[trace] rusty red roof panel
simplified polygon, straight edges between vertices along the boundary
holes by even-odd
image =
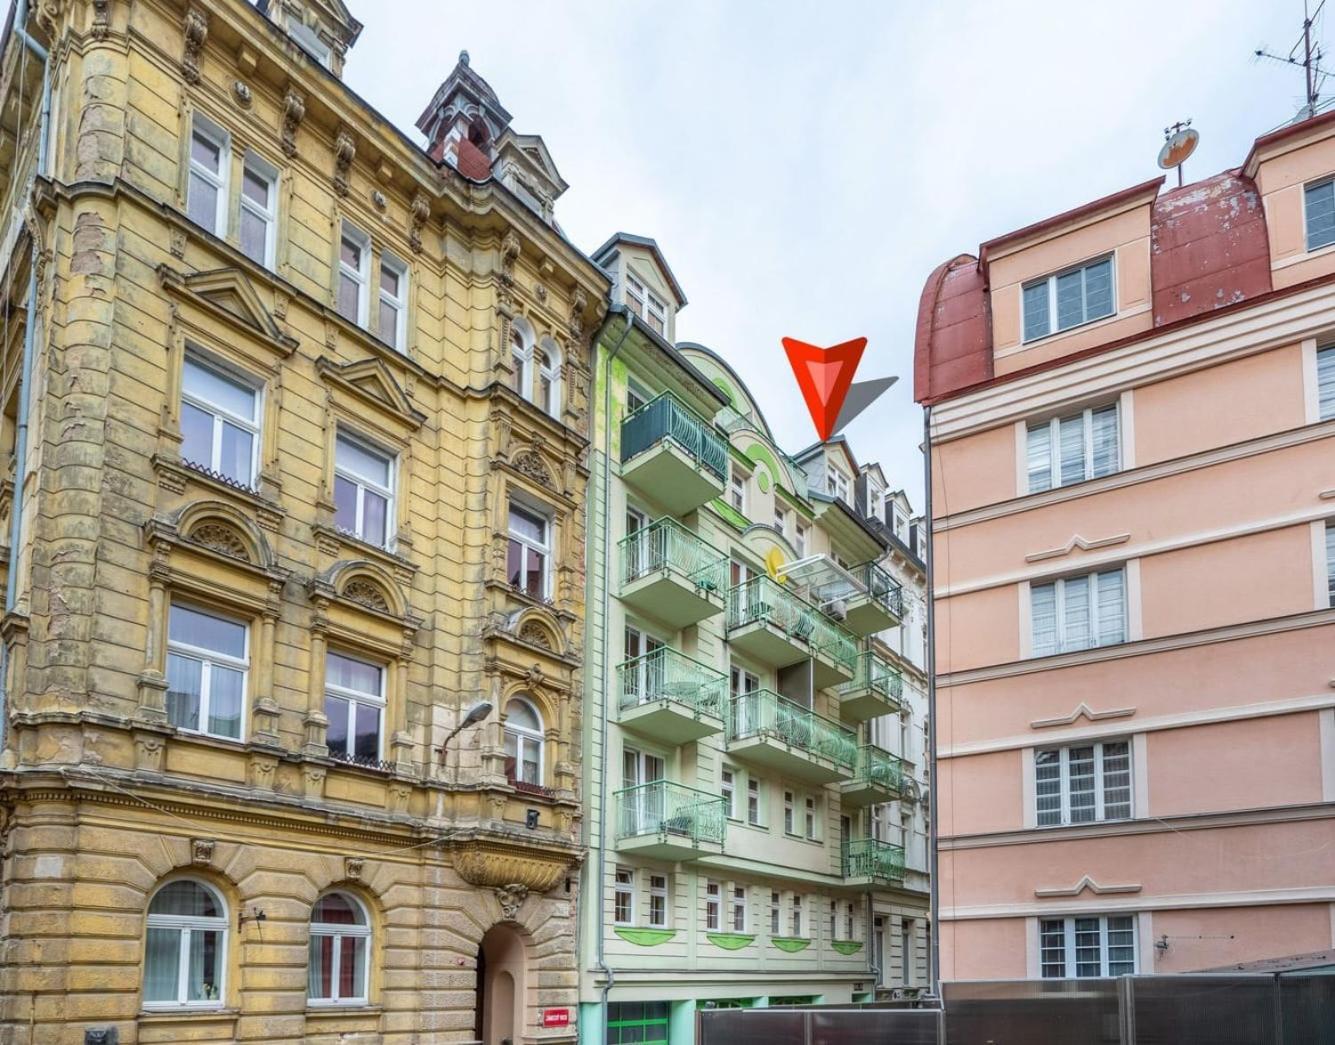
[[[457,147],[457,169],[465,176],[476,181],[485,181],[490,177],[491,165],[485,154],[471,141],[466,137],[458,140]]]
[[[1151,259],[1153,318],[1156,327],[1266,293],[1272,289],[1265,214],[1254,182],[1236,171],[1229,171],[1162,195],[1154,204],[1151,231]]]
[[[959,389],[987,381],[993,374],[990,327],[985,280],[975,257],[961,255],[940,265],[929,278],[920,299],[915,342],[915,399],[920,402],[931,402]]]

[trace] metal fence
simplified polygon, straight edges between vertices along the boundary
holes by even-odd
[[[1332,1045],[1335,1041],[1335,974],[1314,973],[1134,976],[1119,978],[945,983],[941,1009],[908,1009],[901,1006],[873,1005],[700,1011],[698,1019],[697,1045],[1106,1045]]]

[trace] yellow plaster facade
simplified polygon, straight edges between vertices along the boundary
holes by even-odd
[[[43,0],[20,27],[50,53],[49,157],[39,164],[41,61],[12,34],[3,51],[5,308],[0,445],[8,465],[0,498],[6,536],[22,488],[12,603],[4,619],[6,726],[0,787],[4,827],[0,1036],[12,1043],[82,1042],[86,1031],[114,1028],[121,1041],[466,1042],[483,1031],[474,988],[514,1003],[487,1016],[488,1040],[571,1041],[575,1027],[542,1029],[544,1009],[576,1007],[575,910],[580,850],[579,758],[590,337],[606,293],[606,277],[566,243],[544,214],[501,184],[432,161],[337,79],[358,27],[338,0],[249,4],[240,0]],[[164,1006],[144,988],[149,909],[162,887],[180,878],[206,885],[224,907],[202,998]],[[199,713],[184,727],[170,624],[173,606],[215,616],[243,629],[239,722]],[[187,458],[186,371],[200,365],[250,395],[253,448],[246,480]],[[320,1004],[309,968],[312,908],[333,889],[356,900],[369,922],[366,983],[356,1004]],[[370,758],[330,718],[333,656],[357,660],[381,680]],[[389,462],[383,538],[343,516],[346,479],[335,475],[342,439]],[[221,132],[217,221],[212,230],[191,219],[192,127]],[[544,526],[540,581],[515,584],[512,504]],[[475,120],[501,109],[462,60],[451,115]],[[270,171],[265,247],[256,251],[246,195],[250,171]],[[342,309],[348,228],[358,233],[361,315]],[[507,723],[518,699],[540,722],[519,759]],[[507,960],[504,971],[478,969],[487,934]],[[492,711],[442,745],[470,708],[485,700]],[[14,460],[20,403],[27,399],[27,454]],[[32,322],[33,376],[22,383],[23,334]],[[303,49],[283,19],[298,19],[316,42]],[[558,378],[539,394],[538,357]],[[31,266],[36,266],[36,311],[25,298]]]

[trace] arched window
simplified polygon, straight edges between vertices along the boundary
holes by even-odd
[[[560,379],[560,351],[548,340],[537,351],[537,388],[536,403],[548,414],[559,418],[561,402]]]
[[[530,374],[530,352],[523,335],[519,329],[511,328],[511,344],[512,386],[519,395],[525,398],[529,398]]]
[[[367,1004],[368,957],[371,935],[370,921],[365,909],[360,902],[348,894],[335,892],[322,897],[313,908],[310,931],[308,975],[308,998],[312,1004],[345,1005]]]
[[[506,768],[507,776],[512,780],[539,786],[543,784],[543,757],[544,737],[541,717],[535,706],[525,699],[515,697],[506,704],[505,736]]]
[[[223,1005],[228,918],[225,904],[213,889],[195,880],[183,879],[168,883],[156,892],[148,907],[144,989],[145,1008],[214,1008]]]

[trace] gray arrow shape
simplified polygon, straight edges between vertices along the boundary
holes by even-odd
[[[863,382],[855,382],[850,385],[831,435],[837,434],[857,416],[873,403],[877,398],[898,380],[897,375]]]

